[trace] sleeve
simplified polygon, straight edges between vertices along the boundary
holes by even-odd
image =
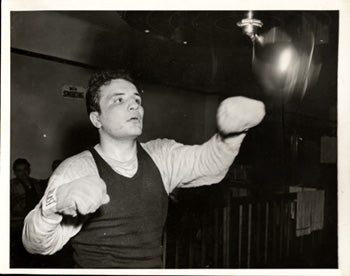
[[[22,233],[22,238],[23,244],[27,251],[33,254],[51,255],[60,250],[68,241],[72,237],[80,231],[82,225],[77,218],[69,217],[55,213],[47,216],[43,207],[45,203],[49,202],[57,187],[68,183],[79,178],[90,175],[99,174],[93,160],[92,156],[88,156],[86,153],[82,156],[77,156],[67,159],[58,167],[50,178],[48,185],[43,197],[34,209],[26,216]]]
[[[147,151],[159,169],[166,190],[169,194],[177,187],[195,187],[205,185],[209,185],[220,182],[225,176],[229,168],[238,154],[242,142],[246,134],[241,134],[236,136],[224,139],[219,134],[215,134],[210,140],[201,145],[184,145],[173,140],[163,139],[157,139],[143,144],[144,149]]]

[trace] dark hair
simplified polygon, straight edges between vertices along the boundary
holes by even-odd
[[[95,111],[99,112],[101,111],[100,106],[100,87],[104,85],[109,84],[112,80],[117,79],[123,79],[128,81],[134,84],[134,81],[129,72],[125,70],[112,71],[110,70],[105,70],[103,71],[95,72],[91,77],[89,81],[87,90],[85,98],[86,100],[86,106],[88,114]]]
[[[30,167],[30,163],[25,159],[23,158],[19,158],[15,160],[13,164],[12,169],[15,170],[18,165],[24,164],[28,166],[29,167]]]

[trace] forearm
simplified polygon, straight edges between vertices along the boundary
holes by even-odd
[[[247,134],[242,133],[233,136],[227,137],[223,137],[219,134],[215,134],[208,142],[208,148],[206,149],[207,153],[207,159],[210,161],[211,165],[216,167],[216,171],[220,171],[224,169],[228,169],[231,165],[235,159],[239,152],[242,142]]]
[[[28,252],[35,254],[39,254],[48,255],[54,253],[63,247],[62,238],[62,230],[60,224],[62,220],[62,215],[54,214],[49,217],[44,216],[40,207],[37,207],[29,213],[26,217],[24,222],[24,226],[22,236],[23,243]]]
[[[73,224],[68,224],[64,223],[63,218],[60,214],[55,213],[48,215],[44,215],[39,204],[35,209],[30,212],[25,218],[22,236],[23,245],[29,253],[36,254],[49,255],[53,254],[61,249],[67,243],[69,239],[79,231],[81,226]]]
[[[207,185],[220,182],[224,177],[238,154],[242,142],[246,134],[241,134],[234,137],[224,139],[216,133],[209,141],[195,149],[195,152],[189,155],[189,157],[185,157],[189,163],[188,166],[193,169],[189,169],[189,182],[185,181],[180,185],[190,187],[203,185]]]
[[[177,187],[192,187],[204,185],[208,185],[220,182],[226,174],[228,169],[234,160],[238,153],[245,134],[223,139],[217,133],[208,141],[201,145],[184,145],[173,140],[163,139],[159,139],[151,141],[143,145],[145,149],[150,155],[156,164],[161,174],[166,191],[170,193]]]
[[[25,218],[22,236],[23,243],[28,252],[38,254],[48,255],[59,251],[68,241],[72,237],[78,233],[82,227],[82,223],[78,222],[78,218],[68,214],[66,211],[71,209],[67,207],[76,207],[75,201],[70,200],[73,195],[70,188],[76,185],[78,190],[84,189],[87,184],[87,178],[93,178],[91,182],[99,182],[98,172],[90,153],[85,151],[63,161],[50,178],[48,186],[44,195],[40,203]],[[91,189],[93,194],[95,193],[95,189]],[[60,194],[59,191],[67,191]]]

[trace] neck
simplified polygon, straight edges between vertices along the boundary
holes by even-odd
[[[125,162],[130,160],[135,157],[137,153],[136,140],[135,138],[116,139],[111,137],[105,136],[100,135],[100,148],[103,154],[104,155],[110,158],[117,160],[121,162]]]

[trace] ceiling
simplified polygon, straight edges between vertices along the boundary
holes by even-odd
[[[141,80],[198,91],[202,93],[214,93],[224,95],[244,95],[259,98],[266,96],[253,74],[251,65],[252,53],[252,42],[235,23],[247,16],[247,11],[226,11],[117,11],[65,12],[71,15],[101,26],[114,32],[119,40],[124,39],[128,45],[129,53],[125,66],[132,70]],[[314,56],[322,66],[319,80],[313,89],[308,90],[303,102],[305,113],[313,109],[315,114],[323,114],[326,108],[331,105],[336,105],[337,97],[337,60],[338,38],[338,11],[254,11],[254,18],[260,19],[264,24],[257,32],[262,35],[274,27],[278,27],[290,36],[293,41],[303,41],[306,32],[312,32],[315,37],[315,47]],[[120,33],[129,34],[121,37]]]
[[[188,46],[216,47],[220,48],[243,47],[247,47],[247,37],[243,36],[241,30],[236,23],[247,17],[247,11],[127,11],[117,13],[132,27],[142,32],[147,30],[152,34],[163,36],[175,42],[180,43],[186,41]],[[286,31],[291,31],[296,27],[302,26],[302,18],[312,18],[316,21],[315,24],[329,24],[331,19],[327,12],[311,12],[289,11],[253,11],[254,17],[263,22],[262,32],[274,27],[283,27]]]
[[[62,12],[70,15],[110,29],[118,31],[128,26],[142,33],[147,32],[148,36],[162,38],[181,44],[185,41],[187,42],[187,47],[195,47],[236,48],[249,46],[249,39],[243,35],[241,29],[237,27],[236,23],[247,17],[247,11],[232,11],[228,10],[210,11],[184,11],[168,10],[166,11],[74,11]],[[326,28],[331,27],[336,23],[337,17],[337,12],[333,11],[253,11],[254,18],[261,20],[263,25],[259,33],[265,32],[273,27],[281,27],[290,34],[296,34],[298,28],[306,27],[303,21],[307,20],[312,25],[311,27],[318,37],[318,43],[326,35]]]

